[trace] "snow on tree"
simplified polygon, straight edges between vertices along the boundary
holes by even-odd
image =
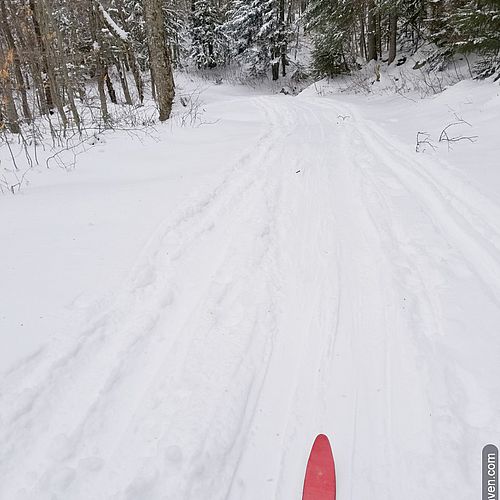
[[[183,61],[189,59],[191,48],[189,19],[187,14],[184,9],[179,8],[178,0],[169,0],[164,3],[164,7],[166,23],[165,22],[166,35],[170,45],[173,67],[182,67]]]
[[[260,27],[259,20],[257,12],[250,3],[244,0],[234,0],[231,5],[228,14],[228,18],[224,26],[224,30],[228,37],[232,42],[232,51],[235,56],[242,56],[247,51],[252,48],[256,40],[258,31]]]
[[[500,0],[463,0],[454,3],[454,8],[441,12],[440,21],[440,30],[432,36],[436,42],[447,51],[453,53],[472,53],[481,54],[485,57],[480,63],[482,76],[497,74],[500,78]]]
[[[307,29],[312,32],[314,41],[313,60],[315,69],[318,74],[331,76],[347,72],[354,63],[356,48],[352,46],[353,34],[356,21],[356,12],[354,8],[354,3],[349,0],[313,0],[307,13]]]
[[[191,22],[192,46],[191,53],[191,57],[198,68],[213,68],[226,63],[228,52],[228,46],[227,39],[222,28],[222,12],[209,0],[194,0],[192,5]]]
[[[274,81],[279,78],[281,63],[281,74],[286,75],[288,44],[292,34],[290,28],[285,20],[285,0],[253,0],[248,4],[241,0],[236,0],[231,7],[225,29],[233,40],[233,51],[236,57],[242,64],[249,75],[254,76],[265,74],[271,66]]]

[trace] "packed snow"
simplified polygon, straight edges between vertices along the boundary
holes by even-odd
[[[191,127],[182,120],[157,128],[156,136],[139,141],[120,131],[108,134],[80,157],[74,170],[40,167],[29,172],[30,184],[17,193],[0,195],[2,285],[0,289],[0,498],[7,500],[153,500],[300,500],[307,455],[317,433],[328,434],[336,460],[339,500],[437,499],[469,500],[480,496],[481,447],[500,436],[500,87],[489,82],[464,81],[433,97],[345,94],[324,81],[295,97],[262,93],[228,85],[204,85],[202,123]],[[417,145],[419,131],[427,141]]]

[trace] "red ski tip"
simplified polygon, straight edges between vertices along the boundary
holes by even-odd
[[[309,458],[306,471],[304,483],[302,500],[336,500],[336,483],[335,466],[332,451],[328,437],[323,434],[319,434],[315,440]]]

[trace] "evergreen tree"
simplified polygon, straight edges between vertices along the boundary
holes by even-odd
[[[263,57],[263,62],[271,66],[273,80],[277,80],[279,77],[280,62],[281,63],[282,75],[286,75],[287,56],[288,44],[291,35],[291,31],[285,21],[285,4],[284,0],[264,0],[259,2],[257,12],[260,14],[262,25],[257,35],[258,46],[260,44],[260,52]]]
[[[182,66],[182,61],[190,57],[190,52],[189,19],[184,10],[180,8],[178,0],[169,0],[164,4],[165,8],[166,28],[166,35],[170,45],[173,65],[176,67]]]
[[[222,12],[209,0],[194,0],[191,19],[192,27],[192,44],[191,57],[195,62],[198,68],[213,68],[219,65],[224,65],[227,59],[228,45],[222,26]]]
[[[245,61],[249,51],[253,48],[257,38],[257,34],[260,28],[260,24],[259,17],[256,10],[250,2],[243,0],[234,0],[231,5],[228,14],[228,18],[224,26],[224,30],[228,38],[232,43],[232,53],[241,61]]]
[[[233,52],[249,76],[260,76],[266,74],[271,67],[274,81],[279,78],[280,66],[282,75],[286,75],[288,44],[292,34],[290,27],[286,21],[284,0],[253,0],[249,3],[241,0],[236,0],[230,9],[225,29],[229,36],[233,41]]]
[[[441,56],[450,57],[458,53],[471,53],[480,54],[484,56],[478,65],[479,76],[486,77],[495,74],[500,75],[500,0],[453,0],[446,4],[439,4],[441,8],[437,11],[429,21],[429,27],[431,38],[439,47]]]
[[[497,54],[500,49],[500,0],[469,0],[465,2],[454,2],[448,13],[443,18],[443,23],[446,27],[442,32],[437,34],[438,41],[448,46],[453,50],[459,52],[469,52]]]
[[[313,34],[314,46],[312,54],[314,68],[317,74],[331,76],[348,72],[354,63],[356,50],[352,45],[353,31],[356,24],[356,12],[354,3],[349,0],[313,0],[307,13],[307,27]]]

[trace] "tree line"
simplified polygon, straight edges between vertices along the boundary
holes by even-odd
[[[145,96],[144,73],[149,70],[152,75],[152,94],[160,96],[167,95],[170,104],[160,106],[160,119],[167,119],[173,96],[173,83],[171,71],[170,48],[164,35],[166,14],[171,5],[160,0],[145,0],[140,3],[129,0],[113,0],[105,4],[97,0],[0,0],[0,71],[1,93],[0,122],[13,133],[20,133],[20,122],[30,123],[38,116],[48,117],[50,123],[65,130],[70,127],[80,128],[82,121],[82,103],[89,103],[89,84],[95,84],[99,98],[99,115],[105,125],[110,123],[109,103],[118,103],[117,84],[121,89],[120,97],[125,105],[142,104]],[[88,105],[84,109],[93,113],[95,106]]]
[[[396,58],[398,45],[407,53],[415,52],[424,42],[432,42],[436,48],[435,55],[445,61],[458,53],[476,53],[483,56],[483,77],[499,72],[500,40],[500,0],[312,0],[308,15],[308,25],[314,36],[314,64],[319,73],[330,75],[348,72],[359,65],[360,61],[382,61],[392,64]]]
[[[483,76],[500,72],[498,60],[500,48],[500,0],[0,0],[0,129],[20,134],[22,124],[29,124],[38,117],[46,117],[51,127],[78,129],[82,126],[82,110],[107,126],[111,124],[109,104],[142,105],[147,90],[157,102],[161,121],[170,116],[175,87],[171,68],[188,66],[207,71],[237,63],[249,78],[268,74],[274,81],[286,75],[290,65],[289,50],[300,38],[307,37],[313,42],[313,71],[318,75],[334,75],[348,72],[371,60],[395,63],[399,50],[414,51],[425,41],[433,42],[444,58],[459,52],[477,52],[487,59],[482,72]],[[94,90],[99,104],[91,100]]]

